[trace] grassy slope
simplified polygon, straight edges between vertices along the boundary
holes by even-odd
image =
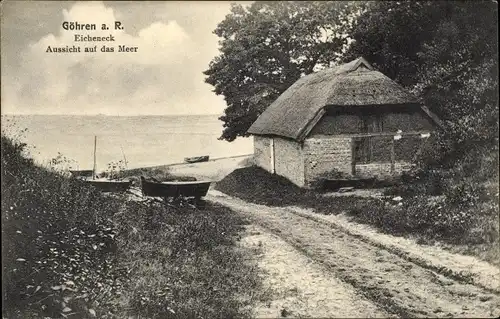
[[[133,309],[132,314],[150,318],[191,318],[195,317],[218,318],[243,317],[252,315],[248,310],[250,305],[249,294],[258,288],[259,283],[254,266],[245,261],[245,252],[235,249],[235,243],[245,222],[226,208],[208,205],[202,210],[187,208],[173,208],[158,204],[130,203],[125,212],[116,218],[120,230],[119,245],[122,249],[121,262],[130,272],[129,290],[122,297]]]
[[[460,185],[438,198],[422,194],[409,195],[408,189],[400,206],[396,205],[391,199],[378,199],[354,197],[325,197],[314,191],[299,188],[284,178],[276,175],[272,175],[257,167],[249,167],[236,170],[217,183],[216,189],[233,196],[255,203],[276,206],[294,205],[314,209],[317,213],[328,214],[345,213],[352,217],[354,221],[372,225],[384,232],[395,235],[415,237],[422,243],[432,243],[436,241],[446,244],[454,251],[472,254],[500,266],[498,247],[498,196],[494,197],[491,191],[486,199],[476,195],[482,193],[478,190]],[[426,187],[420,184],[416,187]]]
[[[150,202],[143,203],[127,202],[123,196],[105,196],[75,179],[68,179],[46,169],[35,166],[31,161],[22,156],[24,146],[2,135],[2,272],[3,316],[10,318],[39,318],[43,316],[77,318],[95,317],[102,318],[124,317],[131,315],[153,318],[218,317],[249,317],[249,298],[243,298],[259,285],[255,269],[244,257],[244,253],[237,248],[236,241],[244,221],[224,208],[208,205],[203,211],[186,207],[166,207]]]

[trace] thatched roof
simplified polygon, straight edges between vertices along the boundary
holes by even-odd
[[[248,133],[256,135],[273,135],[286,137],[297,140],[303,140],[325,111],[325,106],[345,106],[354,107],[359,106],[398,105],[402,107],[406,104],[414,105],[418,103],[416,99],[402,87],[375,69],[362,57],[348,63],[307,75],[301,78],[291,86],[268,107],[249,128]]]

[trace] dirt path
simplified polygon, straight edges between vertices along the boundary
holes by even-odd
[[[241,241],[242,247],[257,248],[261,252],[257,257],[259,267],[265,275],[263,279],[264,290],[271,294],[273,300],[258,303],[253,311],[256,318],[303,317],[322,318],[330,317],[355,318],[365,318],[369,317],[386,318],[390,315],[356,292],[353,287],[333,277],[321,266],[302,254],[279,237],[256,225],[249,225]]]
[[[313,210],[296,207],[286,207],[296,214],[315,220],[321,223],[326,223],[337,229],[348,234],[359,238],[364,241],[391,252],[409,261],[417,264],[425,268],[430,269],[449,277],[472,283],[495,293],[500,293],[500,269],[496,266],[474,257],[453,253],[436,245],[419,245],[416,240],[382,233],[369,225],[351,222],[348,217],[343,214],[338,214],[326,215],[314,213]]]
[[[244,202],[238,199],[222,196],[217,196],[212,193],[207,199],[229,207],[234,210],[244,214],[255,224],[274,234],[294,247],[302,256],[314,261],[315,266],[309,265],[321,273],[321,277],[332,280],[328,282],[321,280],[326,286],[343,287],[348,284],[367,300],[389,314],[404,317],[496,317],[500,315],[500,294],[486,290],[476,285],[470,284],[441,275],[434,271],[403,258],[396,254],[322,222],[296,214],[285,208],[273,208]],[[310,277],[301,284],[308,282],[311,299],[323,298],[329,293],[320,286],[310,285]],[[285,253],[284,261],[289,269],[306,269],[300,258],[288,258]],[[273,284],[281,289],[295,280],[289,273]],[[344,317],[349,316],[357,317],[356,313],[341,315],[332,312],[326,316]],[[346,302],[346,309],[350,308],[352,299],[338,300],[336,304]],[[329,300],[325,309],[334,309],[335,301]],[[343,281],[342,285],[336,282],[337,278]],[[307,304],[307,298],[300,302]],[[315,268],[321,266],[321,271]]]
[[[271,300],[258,302],[254,310],[254,317],[259,318],[300,317],[325,318],[330,317],[355,318],[366,318],[371,317],[388,318],[390,315],[359,294],[353,287],[329,275],[328,271],[321,266],[302,254],[279,237],[256,225],[249,225],[240,243],[244,247],[260,251],[259,255],[255,256],[258,261],[258,265],[263,273],[263,290],[269,294]]]

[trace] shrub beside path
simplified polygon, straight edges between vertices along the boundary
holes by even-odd
[[[425,247],[404,239],[378,233],[366,226],[350,223],[345,217],[339,216],[315,214],[311,211],[292,207],[271,207],[246,202],[215,191],[210,191],[207,200],[224,205],[246,216],[255,224],[273,233],[315,262],[325,267],[330,274],[353,286],[358,292],[384,310],[391,314],[404,317],[496,317],[500,315],[500,293],[498,289],[498,269],[493,266],[472,257],[458,255],[443,251],[436,247]]]

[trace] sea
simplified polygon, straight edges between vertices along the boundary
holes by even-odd
[[[120,167],[133,168],[156,166],[183,162],[184,158],[208,155],[212,158],[228,157],[253,154],[253,138],[239,138],[231,142],[219,140],[223,127],[218,115],[144,116],[108,116],[104,115],[92,116],[58,115],[2,115],[2,134],[10,135],[27,144],[27,154],[40,164],[49,165],[54,158],[57,165],[73,169],[92,169],[94,158],[94,142],[95,140],[97,172],[106,170],[109,164],[121,162]]]

